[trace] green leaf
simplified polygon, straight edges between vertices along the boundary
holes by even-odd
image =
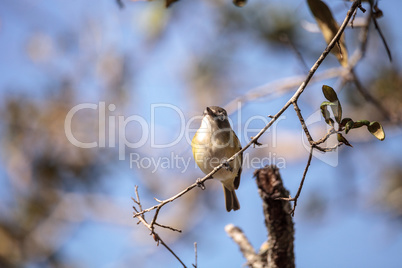
[[[336,120],[338,124],[340,124],[342,117],[342,110],[341,105],[339,101],[336,101],[334,106],[333,104],[331,107],[331,108],[335,117]]]
[[[323,101],[321,104],[321,106],[330,106],[337,105],[335,103],[327,101]]]
[[[336,93],[332,87],[325,85],[323,85],[322,88],[323,93],[325,97],[329,102],[324,102],[328,105],[330,105],[334,115],[335,119],[339,125],[341,123],[342,115],[342,109],[341,105],[339,101]]]
[[[353,119],[349,118],[343,118],[340,124],[341,127],[345,127],[346,124],[351,120]]]
[[[347,135],[350,130],[351,129],[353,128],[354,124],[353,120],[350,119],[346,124],[345,127],[345,132]]]
[[[330,106],[335,118],[336,122],[339,124],[341,123],[342,113],[342,109],[340,104],[337,100],[334,104],[334,102],[323,101],[325,102],[322,102],[321,106],[320,106],[324,119],[326,119],[330,118],[330,115],[327,109],[327,106]]]
[[[361,120],[354,122],[353,128],[358,128],[364,125],[369,126],[370,122],[367,120]]]
[[[370,133],[374,135],[377,139],[381,140],[381,141],[385,139],[385,133],[380,123],[373,121],[367,127]]]
[[[348,146],[353,147],[346,139],[342,134],[338,133],[337,135],[337,139],[338,141],[343,143]]]
[[[327,108],[327,106],[335,105],[333,103],[329,102],[323,102],[320,107],[322,115],[325,120],[325,121],[328,125],[333,126],[334,122],[330,117],[330,114]]]
[[[325,85],[323,85],[322,88],[323,93],[326,99],[331,102],[335,102],[338,101],[338,98],[336,93],[332,87]]]

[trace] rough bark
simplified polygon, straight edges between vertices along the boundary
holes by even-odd
[[[264,250],[258,254],[265,260],[266,260],[268,268],[291,268],[295,267],[294,247],[294,227],[292,218],[290,214],[291,208],[289,201],[276,200],[277,197],[288,197],[289,193],[284,187],[281,177],[279,173],[279,169],[275,166],[266,166],[266,167],[256,170],[254,174],[260,195],[263,201],[263,209],[265,220],[265,224],[268,231],[268,240]]]

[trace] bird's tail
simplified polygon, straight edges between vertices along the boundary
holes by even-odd
[[[235,211],[241,208],[238,200],[234,189],[231,190],[229,189],[224,185],[223,186],[225,199],[226,209],[229,213],[232,209]]]

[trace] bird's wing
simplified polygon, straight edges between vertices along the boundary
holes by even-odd
[[[240,159],[238,164],[240,164],[240,168],[239,169],[236,178],[235,176],[234,185],[235,189],[239,189],[238,188],[240,184],[240,181],[242,169],[243,159],[243,153],[242,153],[239,155]],[[241,144],[239,140],[236,135],[237,134],[234,134],[236,139],[239,145],[239,150],[241,150],[242,149]],[[238,161],[236,158],[235,161]],[[234,133],[234,131],[232,132]]]

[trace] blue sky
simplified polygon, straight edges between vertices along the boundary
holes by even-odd
[[[77,75],[77,62],[88,60],[99,61],[97,55],[113,49],[132,60],[140,62],[127,86],[136,88],[127,94],[127,106],[117,110],[126,116],[137,114],[150,121],[152,103],[167,103],[181,108],[187,119],[202,113],[203,106],[212,105],[224,105],[235,97],[263,84],[301,73],[293,53],[277,53],[268,47],[268,59],[266,48],[258,44],[251,44],[233,57],[231,71],[242,70],[250,79],[238,78],[239,83],[219,99],[214,96],[202,101],[194,99],[194,93],[188,89],[184,78],[194,50],[200,49],[212,42],[224,42],[213,32],[214,18],[207,15],[211,4],[194,4],[198,8],[184,15],[169,11],[170,16],[180,15],[182,25],[170,20],[169,30],[162,44],[156,45],[147,39],[144,24],[149,23],[152,12],[160,11],[154,2],[127,2],[125,9],[120,10],[113,1],[62,2],[18,1],[7,0],[0,4],[0,77],[1,95],[17,90],[36,98],[45,95],[43,88],[58,78],[57,74]],[[382,167],[394,163],[401,166],[401,130],[392,128],[385,141],[354,142],[354,149],[341,148],[338,167],[334,168],[314,158],[294,218],[296,232],[295,239],[296,266],[301,267],[398,267],[402,261],[402,226],[388,214],[375,208],[375,196]],[[207,206],[201,208],[207,217],[186,233],[169,236],[173,248],[190,267],[194,258],[193,243],[198,242],[198,262],[201,267],[241,267],[245,262],[237,247],[224,232],[224,225],[232,223],[241,227],[257,250],[266,238],[260,199],[252,176],[253,170],[244,170],[238,195],[242,208],[237,213],[226,213],[223,208],[221,188],[212,186],[207,188],[220,205],[209,213],[205,213]],[[137,225],[135,220],[125,225],[95,221],[90,218],[75,227],[69,240],[61,249],[68,262],[79,267],[180,267],[173,257],[161,246],[157,247],[145,228]],[[143,171],[130,169],[127,161],[120,161],[105,177],[114,179],[105,182],[114,202],[119,205],[127,222],[131,221],[134,185],[142,184]],[[27,55],[27,42],[34,33],[44,34],[51,39],[70,32],[74,34],[81,31],[90,35],[83,34],[65,51],[51,51],[54,58],[34,63]],[[402,42],[402,32],[399,28],[402,1],[380,1],[384,16],[378,22],[389,26],[386,35],[393,53],[395,66],[400,66],[402,55],[398,45]],[[99,75],[94,67],[81,72],[80,88],[77,102],[89,102],[108,101],[106,92],[99,89]],[[263,116],[276,113],[289,98],[288,94],[273,100],[248,103],[242,107],[243,125],[250,116],[258,114]],[[287,161],[287,166],[281,172],[285,185],[293,195],[296,191],[308,157]],[[161,112],[155,117],[157,128],[167,136],[157,137],[159,141],[176,136],[179,123],[173,112]],[[302,110],[311,114],[322,98],[317,94],[317,85],[300,98]],[[287,118],[282,125],[284,133],[301,131],[292,109],[284,113]],[[309,213],[308,197],[315,194],[325,202],[319,216]],[[304,1],[287,1],[293,4],[295,14],[312,22]],[[178,188],[195,181],[189,175],[203,176],[200,171],[194,168],[188,173],[175,172],[185,181]],[[171,150],[182,152],[184,156],[191,157],[191,151],[184,141]],[[143,194],[142,199],[152,205],[154,196],[165,196],[165,193]],[[345,173],[353,164],[353,182],[344,187],[343,180],[349,180]],[[334,3],[337,18],[341,18],[345,9],[343,3]],[[167,151],[145,149],[147,155],[169,154]],[[331,55],[322,68],[332,67],[337,63]],[[373,34],[379,53],[386,55],[377,37]],[[191,4],[181,1],[171,6],[185,5],[191,9]],[[255,122],[253,127],[263,127],[262,122]],[[203,34],[204,40],[197,40],[199,32]],[[323,42],[317,34],[315,42]],[[250,0],[246,7],[256,4]],[[231,119],[237,122],[235,113]],[[216,103],[209,103],[212,98]]]

